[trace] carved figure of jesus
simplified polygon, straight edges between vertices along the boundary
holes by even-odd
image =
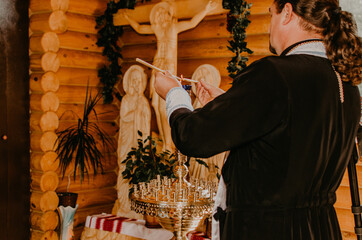
[[[178,33],[196,27],[206,15],[210,11],[217,5],[210,1],[203,10],[197,14],[189,21],[179,21],[174,16],[174,8],[167,2],[160,2],[153,7],[150,14],[150,25],[141,25],[133,19],[131,18],[124,12],[124,17],[130,24],[135,31],[141,34],[155,34],[157,41],[157,50],[153,62],[156,67],[166,70],[173,74],[177,74],[177,51]],[[150,93],[152,105],[155,111],[157,123],[159,131],[159,136],[163,143],[163,151],[168,150],[173,153],[174,148],[171,136],[171,130],[167,121],[166,106],[165,101],[158,96],[154,89],[154,72],[153,70],[150,82]]]
[[[120,108],[120,125],[118,147],[118,162],[119,170],[117,184],[118,199],[117,199],[112,212],[117,215],[125,217],[141,219],[143,217],[130,209],[129,192],[129,180],[123,178],[122,173],[125,168],[125,164],[120,163],[126,159],[128,152],[131,151],[132,147],[137,147],[139,135],[138,136],[138,131],[142,131],[142,139],[145,140],[150,135],[151,111],[148,100],[143,94],[145,90],[147,82],[147,76],[144,72],[144,69],[138,65],[132,65],[126,72],[123,79],[123,87],[126,93],[122,100]]]

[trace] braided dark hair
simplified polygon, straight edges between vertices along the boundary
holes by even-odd
[[[342,80],[347,82],[351,81],[354,86],[360,84],[362,80],[362,40],[357,34],[357,27],[352,14],[346,11],[342,11],[338,4],[338,0],[274,0],[275,5],[278,13],[282,11],[286,3],[291,3],[294,12],[303,19],[301,26],[308,31],[313,31],[322,35],[324,44],[325,44],[327,56],[335,70],[340,73]]]

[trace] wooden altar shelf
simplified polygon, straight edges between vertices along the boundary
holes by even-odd
[[[59,50],[60,42],[58,36],[55,32],[47,32],[43,34],[32,34],[32,35],[29,40],[29,47],[32,52],[38,52],[42,53],[47,52],[56,52]]]
[[[55,191],[39,192],[33,191],[31,195],[30,204],[31,202],[31,209],[33,210],[45,212],[48,211],[53,211],[57,209],[59,203],[59,199]]]
[[[73,228],[73,231],[74,237],[72,238],[76,239],[80,239],[82,233],[84,229],[84,226],[80,226]]]
[[[30,109],[33,111],[44,111],[42,112],[52,111],[56,112],[58,110],[59,106],[60,103],[59,98],[56,93],[52,92],[47,92],[44,94],[31,94],[30,97]]]
[[[50,191],[55,191],[57,188],[59,184],[59,178],[56,172],[50,171],[44,173],[40,172],[33,172],[35,171],[31,172],[31,183],[30,185],[33,190],[45,192]]]
[[[125,235],[134,237],[137,239],[150,239],[169,240],[173,235],[171,232],[161,228],[159,229],[150,229],[145,227],[145,221],[141,220],[131,219],[110,214],[96,214],[98,215],[87,216],[85,225],[85,229],[82,235],[82,240],[95,239],[101,240],[112,239],[124,239],[119,237],[119,235]],[[98,230],[100,231],[93,231]]]
[[[37,230],[32,230],[31,232],[31,236],[30,240],[59,240],[57,232],[53,231],[47,231],[45,232]]]
[[[95,106],[95,110],[97,113],[97,119],[96,117],[93,113],[89,115],[89,120],[94,120],[98,119],[99,121],[103,121],[116,120],[119,115],[119,109],[117,105],[113,104],[104,104],[100,103]],[[68,103],[60,103],[59,108],[56,113],[61,120],[76,120],[79,118],[76,116],[82,116],[84,108],[84,104]]]
[[[31,154],[30,163],[31,169],[38,171],[46,172],[49,171],[55,171],[57,170],[59,165],[59,161],[57,158],[58,154],[53,151],[47,151],[49,152],[41,153],[33,153]]]
[[[154,239],[169,240],[173,235],[171,232],[164,229],[149,229],[144,226],[144,220],[130,219],[114,215],[108,214],[96,214],[98,215],[88,216],[86,221],[84,230],[82,234],[81,240],[104,240],[108,239],[119,240],[130,239],[135,240],[150,239]],[[195,231],[192,231],[187,234],[188,239],[193,240],[211,240],[203,233]]]
[[[29,9],[34,13],[38,13],[49,12],[58,10],[86,15],[93,15],[95,16],[103,14],[106,9],[106,5],[107,1],[103,0],[94,0],[90,1],[86,0],[37,0],[39,1],[32,0],[30,2]]]
[[[58,215],[56,212],[52,211],[48,211],[44,213],[35,211],[32,211],[30,217],[30,221],[33,229],[35,229],[43,231],[51,231],[55,229],[57,227],[58,223]]]
[[[85,227],[81,237],[81,240],[103,240],[107,239],[118,240],[141,240],[143,239],[132,237],[130,236],[117,233],[109,232],[91,228]]]
[[[69,187],[69,191],[86,191],[111,187],[115,186],[117,182],[117,174],[114,172],[106,172],[103,174],[99,173],[95,176],[94,177],[93,172],[89,174],[89,179],[85,174],[85,179],[84,177],[82,184],[80,181],[80,176],[76,174],[76,178],[74,181],[73,170],[73,166],[70,171],[66,171],[65,179],[67,177],[70,172],[71,174],[71,183]],[[66,191],[67,187],[67,181],[61,181],[57,188],[57,192],[62,192]],[[59,174],[60,178],[62,178],[62,174]],[[98,195],[98,197],[102,196],[103,198],[103,195]]]
[[[30,90],[36,93],[36,92],[41,93],[52,92],[56,92],[59,88],[60,84],[58,76],[53,72],[35,72],[37,73],[32,73],[30,76]]]

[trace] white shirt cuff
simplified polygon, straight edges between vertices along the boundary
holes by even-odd
[[[171,115],[174,111],[180,108],[186,108],[192,111],[194,110],[191,103],[191,99],[188,93],[181,87],[173,87],[168,93],[166,97],[166,109],[168,122]]]

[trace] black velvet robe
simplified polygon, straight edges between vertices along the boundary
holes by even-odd
[[[227,187],[227,207],[222,240],[291,240],[307,240],[311,239],[330,240],[341,239],[340,229],[333,205],[336,200],[335,192],[340,183],[350,157],[360,117],[360,98],[358,89],[349,83],[343,83],[344,103],[341,103],[338,81],[329,61],[325,58],[302,54],[285,56],[288,49],[280,56],[266,57],[250,65],[235,79],[232,87],[224,94],[218,97],[202,108],[193,111],[183,108],[174,111],[170,118],[173,140],[177,148],[185,155],[204,158],[228,150],[232,150],[222,170],[222,174]]]

